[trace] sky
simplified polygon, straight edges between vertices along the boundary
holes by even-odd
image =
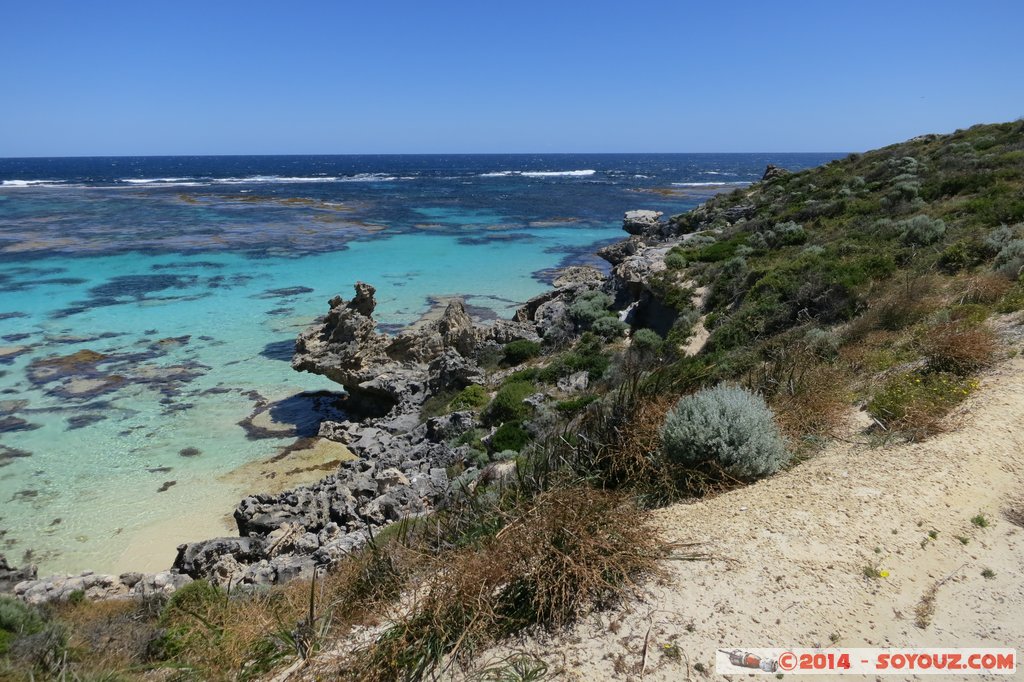
[[[583,152],[704,152],[861,151],[929,132],[946,132],[976,124],[1024,117],[1024,3],[1019,0],[966,2],[905,0],[732,1],[576,0],[260,1],[207,0],[199,2],[0,0],[0,157],[118,155]]]

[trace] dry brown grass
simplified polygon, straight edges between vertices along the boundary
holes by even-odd
[[[195,672],[202,679],[237,679],[262,674],[290,660],[307,656],[325,643],[345,636],[353,625],[373,622],[379,612],[400,593],[417,560],[408,555],[406,546],[399,541],[370,546],[339,563],[316,581],[294,581],[267,591],[230,595],[224,592],[189,601],[177,608],[173,600],[161,615],[161,624],[168,629],[167,653],[173,664]]]
[[[935,606],[939,582],[929,588],[919,602],[915,609],[915,626],[923,630],[927,628],[931,623],[935,610]]]
[[[476,546],[438,556],[434,570],[426,578],[410,611],[338,673],[344,679],[373,680],[422,679],[440,668],[468,661],[474,651],[501,637],[533,625],[556,628],[576,618],[589,608],[607,606],[629,591],[637,578],[656,571],[656,560],[664,550],[647,517],[626,496],[580,485],[544,492],[509,521],[501,531]]]
[[[1006,519],[1013,524],[1024,529],[1024,496],[1014,501],[1004,510],[1003,514]]]
[[[924,332],[918,342],[921,352],[926,358],[930,369],[935,371],[950,372],[963,376],[977,371],[991,364],[995,355],[997,344],[995,334],[988,327],[960,322],[950,322],[932,326]]]
[[[903,281],[890,284],[888,290],[875,296],[867,311],[847,325],[846,336],[848,340],[857,340],[876,330],[899,331],[919,322],[945,304],[944,280],[936,275],[921,275]]]
[[[850,393],[847,387],[849,379],[840,368],[829,365],[817,365],[805,368],[795,381],[786,385],[771,398],[770,405],[775,413],[777,422],[785,435],[794,440],[807,435],[829,435],[841,426],[850,409]]]
[[[959,280],[954,287],[954,292],[958,303],[965,304],[977,304],[990,305],[999,301],[1013,286],[1013,282],[1003,276],[992,273],[979,273]]]
[[[662,440],[660,432],[666,414],[676,402],[676,397],[660,396],[638,402],[632,405],[627,419],[617,434],[618,438],[601,451],[597,467],[602,473],[602,483],[614,487],[632,487],[639,484],[654,491],[664,490],[663,494],[670,496],[675,489],[675,483],[661,456]]]
[[[830,433],[842,424],[849,409],[850,397],[848,389],[849,379],[841,364],[824,359],[799,336],[772,346],[764,351],[765,359],[746,373],[742,383],[751,390],[764,396],[775,415],[777,423],[787,437],[794,440],[810,435],[824,435]]]

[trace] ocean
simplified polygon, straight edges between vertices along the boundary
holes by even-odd
[[[758,180],[769,162],[795,171],[838,158],[841,154],[544,155],[188,157],[0,159],[0,501],[0,552],[13,564],[36,562],[42,572],[157,570],[170,566],[176,543],[232,533],[231,512],[239,498],[274,482],[258,466],[312,434],[327,410],[325,395],[341,388],[321,377],[296,373],[289,366],[294,336],[326,310],[329,297],[349,297],[357,280],[377,287],[377,318],[386,332],[411,324],[446,296],[462,296],[476,318],[509,317],[520,303],[546,289],[555,269],[574,264],[603,265],[592,253],[602,245],[622,238],[621,214],[635,208],[680,214],[714,194]],[[310,465],[306,478],[326,474]]]

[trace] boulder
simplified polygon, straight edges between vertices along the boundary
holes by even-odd
[[[633,210],[625,213],[623,224],[623,229],[628,233],[632,235],[650,235],[659,231],[660,227],[660,219],[664,213],[650,210]]]
[[[265,555],[267,544],[263,538],[255,537],[240,537],[236,538],[224,537],[180,545],[172,569],[195,578],[211,575],[213,566],[225,557],[230,556],[240,563],[250,562],[258,559]]]
[[[613,265],[617,265],[647,246],[639,236],[631,236],[629,239],[623,240],[602,248],[597,251],[597,255]]]
[[[15,585],[24,581],[31,581],[36,579],[37,575],[37,566],[30,564],[19,568],[10,566],[5,556],[0,553],[0,593],[4,593],[12,591]]]
[[[785,176],[790,174],[790,171],[772,164],[768,164],[760,181],[764,182],[771,181]]]

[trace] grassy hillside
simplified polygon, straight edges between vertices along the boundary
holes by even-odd
[[[1024,304],[1020,275],[1024,262],[1024,121],[980,126],[943,136],[929,135],[796,174],[789,174],[713,199],[698,210],[672,219],[678,230],[697,234],[673,250],[665,262],[675,275],[666,278],[678,287],[693,281],[711,288],[704,311],[710,338],[702,361],[717,379],[738,379],[769,397],[794,435],[827,431],[841,408],[853,401],[865,401],[880,427],[922,437],[935,427],[936,418],[972,388],[968,376],[991,360],[995,344],[985,321],[992,313],[1018,311]]]
[[[430,400],[426,414],[474,409],[484,428],[461,435],[458,442],[475,448],[476,465],[507,457],[447,509],[426,519],[398,524],[313,584],[296,583],[260,592],[227,591],[198,581],[170,599],[94,604],[78,600],[41,610],[0,599],[0,677],[13,679],[170,680],[258,679],[276,669],[310,660],[325,679],[422,679],[444,666],[471,663],[474,651],[531,626],[558,628],[590,608],[613,605],[634,583],[657,573],[657,559],[668,554],[695,560],[692,550],[661,545],[642,508],[729,488],[808,457],[862,406],[872,424],[865,437],[924,439],[941,428],[941,418],[976,388],[975,375],[1007,351],[998,334],[1001,316],[1024,307],[1024,121],[916,139],[720,195],[690,213],[672,218],[666,269],[646,283],[679,319],[666,340],[649,329],[625,330],[604,292],[585,293],[568,306],[565,331],[539,344],[515,342],[491,360],[495,381]],[[541,679],[544,666],[526,659],[508,661],[482,679]],[[710,334],[703,351],[688,355],[681,350],[699,320]],[[703,443],[695,425],[729,434],[726,445]],[[563,381],[589,371],[590,385],[580,390]],[[540,391],[550,394],[546,403],[525,400]]]

